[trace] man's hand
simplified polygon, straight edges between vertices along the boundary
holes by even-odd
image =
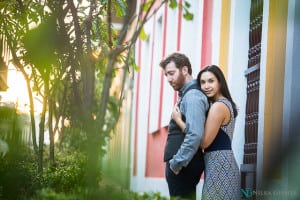
[[[175,170],[171,168],[171,165],[170,168],[175,175],[178,175],[180,171],[175,171]]]

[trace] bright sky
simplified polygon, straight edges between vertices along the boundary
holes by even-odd
[[[13,66],[9,65],[7,80],[7,82],[8,88],[6,92],[0,92],[1,100],[1,102],[12,103],[16,104],[18,105],[16,109],[21,112],[23,112],[29,115],[30,114],[30,110],[28,94],[27,89],[26,82],[21,72],[16,70],[17,69]],[[41,102],[37,100],[37,99],[34,92],[33,94],[34,98],[34,105],[35,111],[36,123],[40,123],[38,119],[39,115],[42,111],[42,106]],[[46,134],[44,143],[49,144],[49,140],[48,131],[44,133]],[[36,126],[37,128],[38,130],[38,126]],[[56,137],[58,136],[56,133]]]
[[[6,92],[1,92],[0,94],[1,98],[1,102],[6,102],[17,103],[18,105],[17,110],[25,112],[29,114],[29,101],[26,83],[24,78],[21,72],[16,70],[15,66],[9,65],[7,80],[7,82],[8,88]],[[34,99],[35,109],[37,111],[41,111],[42,106],[40,102]]]

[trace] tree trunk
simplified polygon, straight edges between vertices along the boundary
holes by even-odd
[[[45,120],[45,116],[47,108],[47,97],[49,89],[49,82],[47,81],[45,81],[44,88],[45,86],[45,90],[43,100],[43,109],[41,115],[41,119],[39,125],[39,144],[38,161],[38,173],[42,174],[43,172],[43,156],[44,138]]]
[[[25,77],[26,82],[27,86],[28,93],[29,97],[30,105],[30,110],[31,126],[32,140],[34,151],[36,154],[37,156],[38,152],[38,149],[36,137],[35,117],[34,114],[34,104],[33,100],[32,91],[30,85],[30,81],[26,74],[22,72],[24,77]]]
[[[88,195],[88,199],[96,199],[96,191],[98,188],[98,181],[97,177],[99,166],[99,150],[100,143],[98,135],[99,133],[99,129],[97,130],[95,126],[95,120],[93,117],[94,94],[95,78],[95,67],[93,63],[87,60],[83,60],[85,61],[85,70],[82,70],[83,95],[83,105],[82,103],[83,111],[83,125],[86,132],[88,141],[87,158],[88,159],[87,164],[87,177]]]
[[[17,56],[17,54],[12,47],[11,40],[11,39],[9,36],[7,41],[9,46],[11,50],[11,53],[13,58],[13,62],[16,67],[17,68],[21,71],[24,78],[25,79],[28,93],[30,105],[30,113],[31,123],[32,141],[34,150],[37,156],[38,154],[38,148],[36,138],[36,132],[34,110],[34,104],[31,87],[30,84],[30,79],[24,69],[24,67]]]
[[[50,149],[49,148],[50,165],[51,167],[54,166],[54,161],[55,163],[54,156],[54,135],[52,123],[52,119],[53,105],[52,99],[49,93],[49,101],[48,106],[49,110],[48,115],[48,121],[49,133]]]

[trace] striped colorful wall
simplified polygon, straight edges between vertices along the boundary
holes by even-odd
[[[159,10],[147,23],[144,28],[149,37],[146,41],[139,40],[136,45],[136,61],[140,68],[134,75],[133,79],[131,120],[130,139],[131,148],[129,172],[130,188],[138,192],[159,192],[163,195],[168,196],[168,190],[164,175],[163,151],[167,135],[167,128],[173,106],[177,95],[168,84],[159,66],[160,59],[175,51],[184,52],[191,60],[194,78],[206,64],[218,64],[222,69],[226,76],[231,94],[239,109],[239,114],[237,119],[232,147],[239,166],[243,164],[245,133],[245,116],[247,92],[247,80],[245,75],[248,64],[250,13],[251,4],[255,1],[223,0],[200,0],[198,1],[189,1],[191,5],[190,11],[194,14],[194,21],[187,21],[182,18],[183,11],[176,9],[171,9],[166,5]],[[286,102],[295,102],[290,91],[291,86],[297,81],[293,79],[293,84],[289,80],[293,75],[292,71],[298,71],[293,66],[295,56],[286,56],[288,51],[294,55],[293,47],[296,36],[293,32],[296,21],[292,5],[298,5],[295,0],[283,1],[272,1],[264,0],[262,32],[261,63],[260,76],[257,163],[257,182],[261,181],[268,157],[274,149],[274,140],[282,138],[288,138],[288,134],[280,132],[273,137],[274,131],[283,129],[290,126],[288,120],[294,114],[284,115],[290,108]],[[203,182],[202,178],[198,187],[199,200]],[[287,172],[283,170],[279,179],[285,176]]]

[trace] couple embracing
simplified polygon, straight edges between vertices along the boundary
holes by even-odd
[[[166,164],[165,173],[170,195],[172,197],[177,197],[187,199],[196,199],[196,187],[199,182],[202,173],[204,170],[204,183],[202,193],[202,199],[211,199],[215,200],[222,199],[240,199],[240,175],[238,166],[231,148],[231,144],[237,111],[236,106],[231,97],[224,75],[218,66],[212,65],[206,67],[199,72],[196,81],[192,76],[192,68],[188,57],[181,53],[175,52],[164,59],[160,62],[160,66],[163,70],[168,81],[175,91],[178,91],[178,101],[174,107],[169,125],[168,135],[164,155],[164,160]]]

